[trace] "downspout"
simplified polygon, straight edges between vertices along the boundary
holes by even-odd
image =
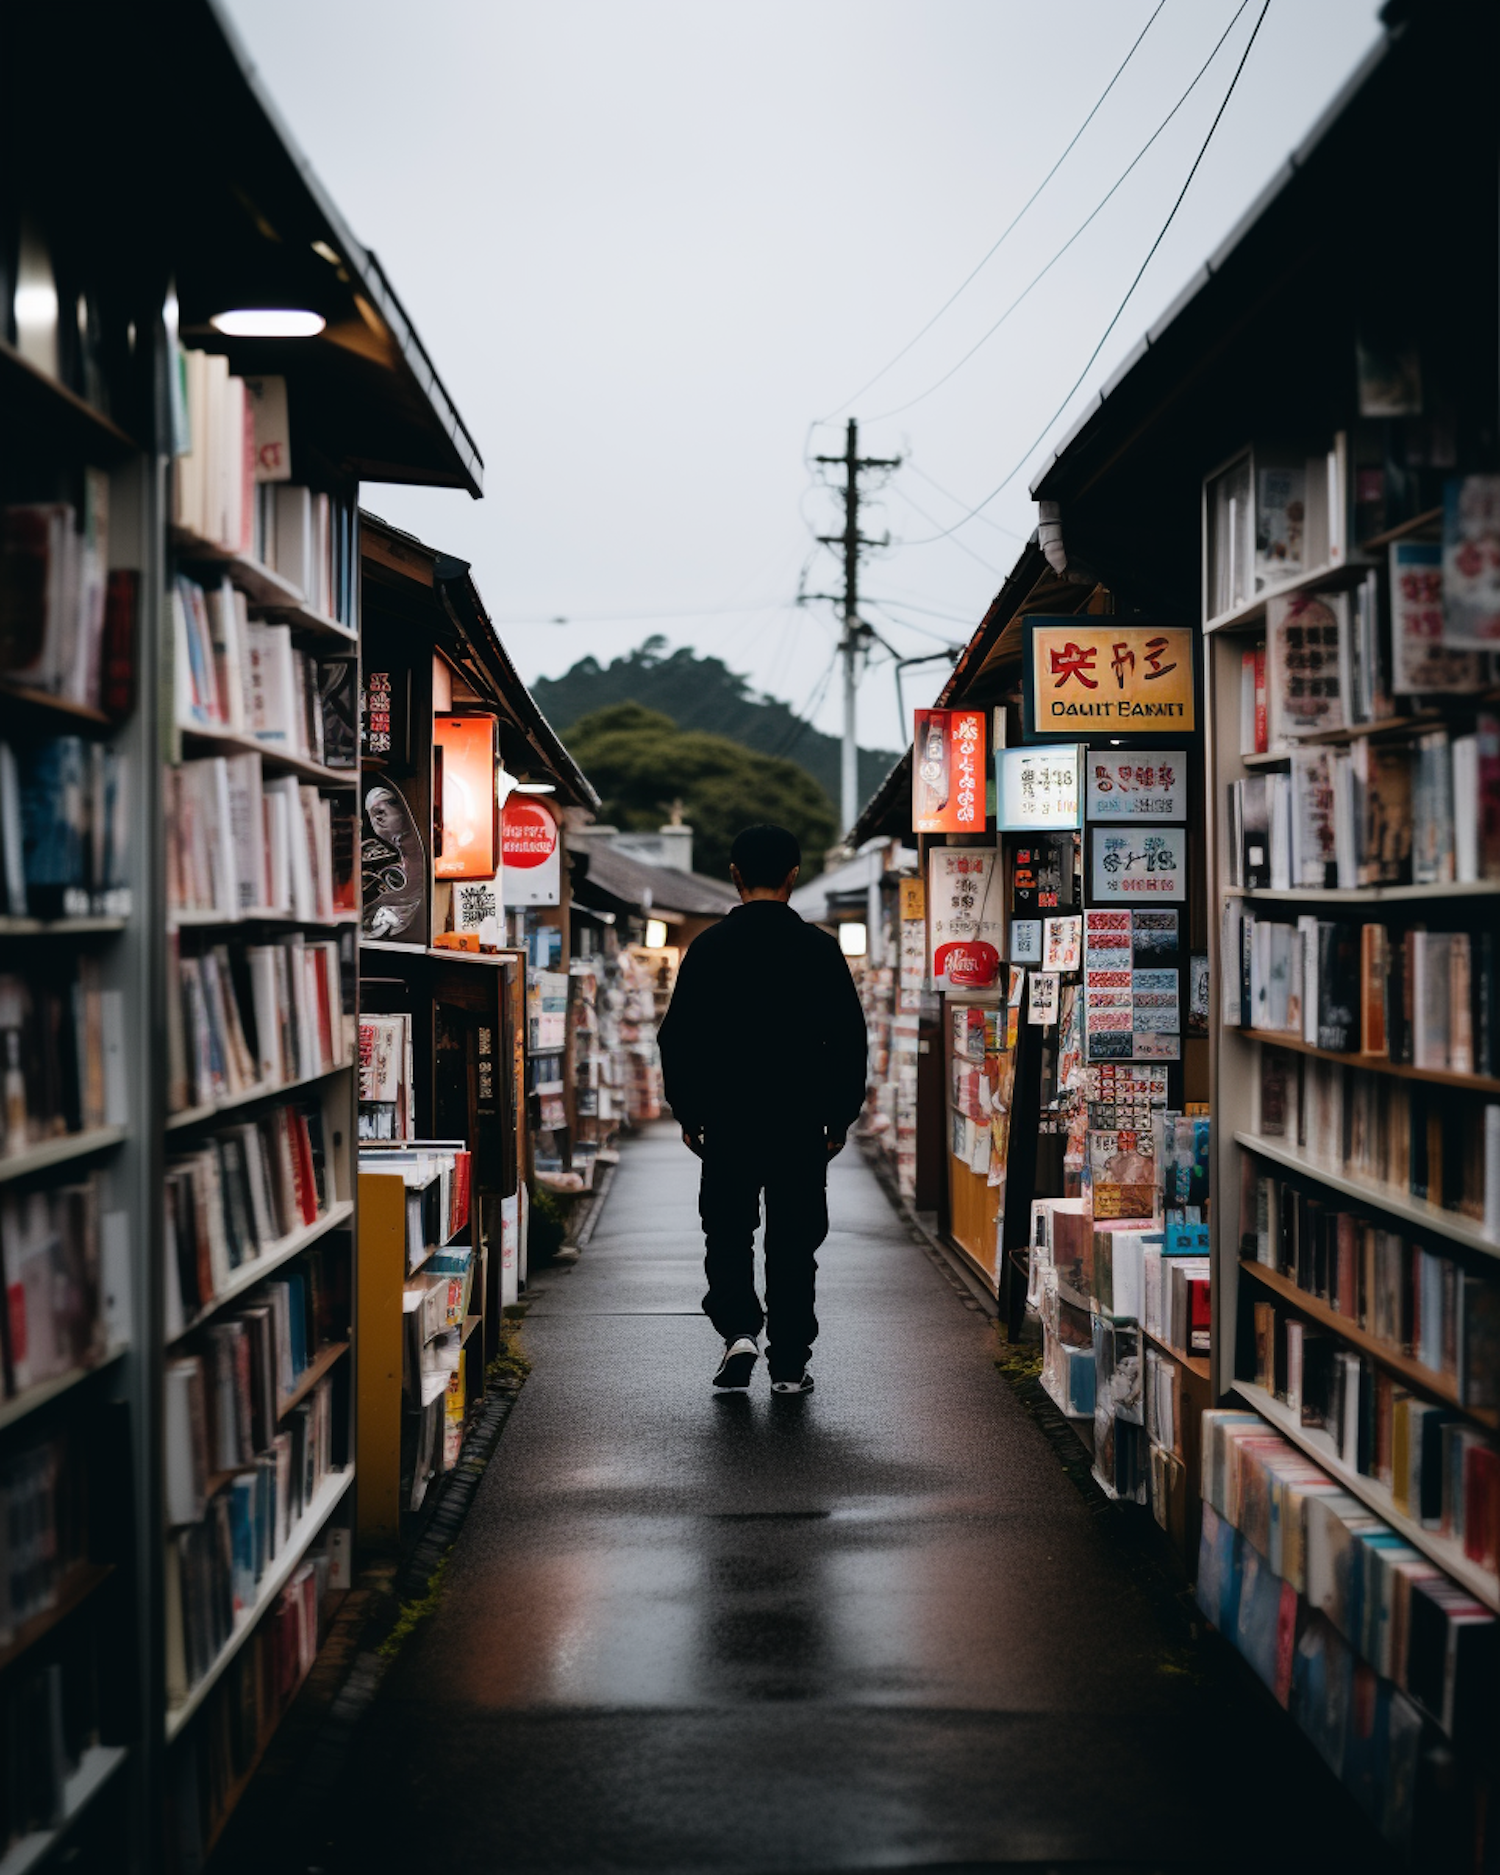
[[[1061,511],[1059,502],[1045,500],[1038,503],[1037,542],[1049,565],[1059,577],[1068,577],[1067,555],[1062,536]]]

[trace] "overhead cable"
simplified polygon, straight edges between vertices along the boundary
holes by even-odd
[[[1165,0],[1160,0],[1102,93],[1049,171],[984,256],[925,325],[872,377],[848,398],[818,421],[827,422],[852,404],[892,369],[939,321],[990,261],[1041,194],[1071,152],[1119,80],[1165,4]]]
[[[902,544],[908,546],[928,544],[945,538],[974,518],[1010,484],[1045,440],[1084,381],[1118,322],[1172,223],[1224,114],[1269,8],[1270,0],[1265,1],[1218,110],[1173,206],[1124,296],[1077,378],[1035,440],[996,487],[974,508],[939,534]]]

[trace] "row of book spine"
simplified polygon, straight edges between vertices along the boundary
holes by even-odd
[[[1354,889],[1382,885],[1469,885],[1500,880],[1500,717],[1480,712],[1474,731],[1456,736],[1441,727],[1409,738],[1360,738],[1346,748],[1321,745],[1293,750],[1285,773],[1254,774],[1229,783],[1231,885],[1249,890]]]
[[[1241,1254],[1291,1280],[1309,1297],[1321,1302],[1394,1353],[1420,1363],[1439,1381],[1449,1382],[1462,1406],[1475,1409],[1500,1408],[1500,1272],[1467,1268],[1464,1263],[1325,1195],[1314,1195],[1297,1182],[1260,1171],[1251,1155],[1245,1155],[1240,1232]]]
[[[1466,1091],[1411,1081],[1321,1058],[1290,1055],[1267,1041],[1261,1048],[1256,1135],[1298,1149],[1313,1172],[1321,1168],[1383,1187],[1397,1197],[1421,1202],[1470,1222],[1488,1240],[1500,1243],[1500,1103],[1477,1100]]]
[[[101,1181],[96,1173],[83,1181],[45,1188],[8,1186],[0,1194],[0,1270],[4,1277],[5,1307],[0,1313],[0,1341],[6,1397],[15,1398],[44,1383],[96,1364],[107,1351],[103,1239],[107,1233],[120,1249],[119,1212],[101,1220]]]
[[[66,1431],[9,1455],[0,1466],[0,1648],[10,1646],[19,1627],[55,1606],[64,1579],[83,1560],[85,1552],[81,1472],[69,1462],[69,1439]]]
[[[213,1477],[243,1470],[272,1448],[284,1407],[326,1340],[336,1312],[334,1274],[315,1250],[256,1289],[244,1308],[208,1324],[197,1338],[199,1352],[178,1357],[167,1365],[165,1406],[166,1506],[169,1525],[197,1522],[203,1516]]]
[[[334,1201],[333,1179],[324,1152],[324,1114],[319,1102],[285,1103],[245,1122],[220,1129],[195,1150],[169,1158],[166,1181],[166,1304],[168,1337],[180,1332],[228,1286],[236,1273],[254,1264],[296,1231],[316,1223]]]
[[[0,743],[0,907],[7,915],[53,918],[68,916],[128,916],[131,909],[130,878],[126,845],[127,808],[124,766],[113,747],[71,735]]]
[[[1326,1433],[1343,1465],[1389,1489],[1395,1509],[1430,1530],[1462,1544],[1466,1558],[1493,1576],[1500,1570],[1500,1449],[1457,1410],[1413,1394],[1370,1356],[1347,1345],[1334,1329],[1304,1319],[1282,1301],[1260,1300],[1250,1302],[1251,1370],[1243,1375],[1280,1401],[1302,1426]]]
[[[81,501],[16,504],[0,509],[0,677],[121,720],[134,702],[139,574],[109,567],[109,478],[102,470],[84,469]]]
[[[190,1735],[176,1749],[172,1795],[173,1836],[181,1867],[202,1867],[207,1846],[236,1789],[250,1772],[310,1670],[325,1630],[331,1590],[340,1580],[337,1549],[348,1533],[330,1531],[325,1542],[308,1554],[206,1700]]]
[[[393,1142],[410,1139],[414,1135],[413,1050],[411,1016],[406,1012],[387,1014],[361,1014],[358,1024],[358,1132],[360,1140]]]
[[[1500,1070],[1500,962],[1493,930],[1436,931],[1302,915],[1294,922],[1263,917],[1239,900],[1225,901],[1222,1021],[1271,1036],[1286,1035],[1327,1051],[1362,1055],[1434,1072],[1494,1078]]]
[[[257,1596],[258,1586],[269,1568],[297,1537],[297,1527],[321,1485],[336,1467],[332,1381],[325,1377],[309,1398],[290,1413],[264,1453],[207,1502],[203,1519],[180,1527],[168,1536],[166,1578],[167,1693],[169,1704],[180,1704],[208,1670]]]
[[[168,1010],[169,1103],[174,1112],[233,1101],[352,1064],[354,1017],[345,1007],[352,986],[338,939],[309,939],[299,931],[265,944],[215,944],[194,955],[181,954],[179,936],[169,939],[169,961],[175,980]]]
[[[317,657],[296,647],[290,626],[249,618],[247,597],[226,576],[215,586],[205,586],[179,573],[171,590],[175,654],[175,716],[180,729],[251,736],[269,748],[338,769],[353,769],[357,756],[355,660],[351,656]]]
[[[23,1659],[0,1688],[0,1856],[18,1851],[17,1866],[32,1867],[36,1834],[57,1830],[67,1818],[69,1781],[79,1770],[88,1749],[98,1744],[100,1731],[100,1697],[96,1662],[86,1633],[65,1639],[61,1657],[38,1665]],[[81,1849],[75,1830],[70,1838],[71,1849]]]
[[[14,1158],[43,1143],[105,1125],[126,1122],[123,1053],[123,992],[106,984],[97,958],[64,950],[40,960],[29,973],[0,975],[0,1155]]]
[[[187,760],[165,771],[168,911],[210,915],[228,922],[260,916],[326,923],[355,909],[354,849],[355,835],[352,800],[333,799],[292,775],[266,777],[259,753]]]
[[[1500,1631],[1495,1615],[1255,1413],[1215,1408],[1202,1420],[1205,1526],[1197,1593],[1211,1619],[1239,1642],[1281,1698],[1297,1704],[1297,1676],[1313,1664],[1313,1649],[1305,1645],[1310,1622],[1325,1620],[1390,1693],[1411,1700],[1429,1722],[1458,1743],[1481,1746],[1493,1722],[1492,1692]],[[1250,1548],[1241,1556],[1217,1527],[1219,1521]],[[1248,1584],[1257,1598],[1253,1605],[1242,1600]],[[1327,1707],[1317,1725],[1333,1716]]]

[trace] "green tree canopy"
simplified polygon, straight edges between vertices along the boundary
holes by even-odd
[[[654,830],[668,820],[673,802],[681,800],[684,819],[694,828],[694,869],[727,880],[730,848],[735,834],[748,824],[765,821],[785,826],[798,837],[804,852],[803,876],[814,873],[836,832],[835,810],[824,791],[796,762],[756,753],[721,735],[680,729],[669,717],[632,702],[621,702],[582,717],[567,734],[568,748],[601,797],[601,820],[626,830]]]

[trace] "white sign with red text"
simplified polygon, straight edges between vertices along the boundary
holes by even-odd
[[[561,865],[561,842],[558,824],[547,807],[537,800],[513,795],[504,803],[502,827],[502,902],[506,905],[556,905],[560,903]]]

